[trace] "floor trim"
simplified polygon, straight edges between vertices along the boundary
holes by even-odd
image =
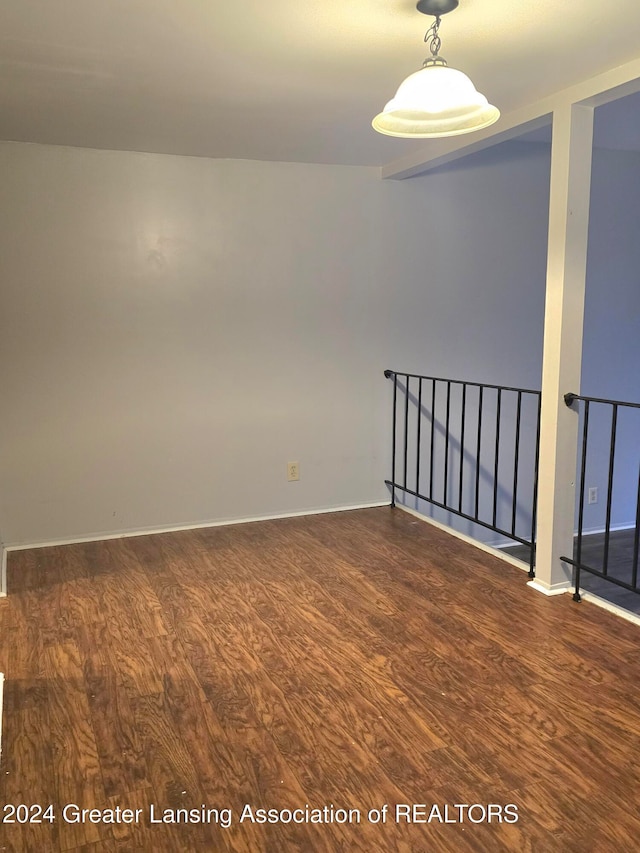
[[[553,596],[563,594],[571,591],[571,587],[569,581],[556,584],[550,587],[537,580],[531,580],[526,584],[535,590],[547,596]]]
[[[409,507],[400,504],[396,504],[395,508],[403,511],[465,542],[486,553],[488,553],[513,566],[528,573],[529,569],[529,564],[503,553],[495,547],[481,542],[446,525],[420,513]]]
[[[583,601],[593,604],[636,625],[640,626],[640,614],[636,614],[608,601],[593,593],[580,589],[580,595]],[[572,587],[567,591],[574,593],[576,588]]]
[[[609,528],[610,532],[615,532],[624,530],[635,529],[635,523],[622,523],[611,525]],[[593,528],[583,528],[583,536],[594,535],[604,533],[606,532],[606,527],[595,527]],[[577,537],[579,531],[575,530],[574,536]]]
[[[491,547],[499,550],[511,548],[515,547],[521,544],[514,540],[498,541],[500,542],[490,543],[486,543]],[[635,528],[635,524],[631,523],[619,524],[611,525],[609,529],[612,532],[616,532]],[[607,532],[605,527],[595,527],[593,528],[587,528],[583,529],[583,536],[595,535]],[[578,537],[578,531],[577,528],[574,532],[574,538]]]
[[[36,549],[41,548],[103,541],[117,539],[209,528],[273,520],[307,516],[381,507],[390,505],[388,501],[306,510],[286,513],[250,517],[234,518],[180,525],[153,527],[109,533],[100,533],[72,538],[64,538],[25,544],[4,545],[4,553],[15,551]]]

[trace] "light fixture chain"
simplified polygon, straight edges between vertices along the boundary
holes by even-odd
[[[429,44],[429,48],[433,58],[437,58],[441,47],[441,40],[439,36],[439,29],[441,21],[441,16],[436,16],[434,22],[427,31],[424,37],[424,42]]]
[[[441,16],[458,7],[459,0],[417,0],[417,10],[435,20],[424,35],[424,41],[429,47],[428,57],[424,60],[421,70],[411,73],[399,86],[395,96],[385,106],[382,112],[375,117],[372,123],[374,130],[385,135],[406,138],[430,138],[456,136],[488,127],[498,120],[500,114],[497,108],[488,103],[487,98],[475,89],[473,83],[462,71],[451,68],[440,54],[441,42],[439,35]]]

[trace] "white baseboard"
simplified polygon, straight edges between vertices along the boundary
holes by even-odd
[[[506,546],[484,544],[455,530],[442,523],[423,515],[408,507],[396,503],[396,508],[400,509],[409,514],[483,551],[494,555],[516,567],[528,572],[528,565],[505,554],[495,552]],[[592,603],[628,621],[640,626],[640,616],[616,605],[590,592],[581,590],[580,594],[583,601]],[[534,578],[527,582],[527,586],[547,596],[555,596],[575,592],[575,588],[568,582],[559,584],[549,587]],[[610,526],[611,531],[635,528],[635,524]],[[604,528],[585,531],[586,535],[605,532]]]
[[[553,596],[563,594],[572,590],[569,581],[549,586],[538,580],[534,580],[528,581],[527,586],[529,586],[533,589],[547,596]]]
[[[501,540],[499,542],[493,543],[486,543],[491,547],[498,550],[514,547],[521,544],[512,540],[505,541]],[[609,529],[612,532],[633,529],[635,528],[635,523],[623,523],[621,524],[611,525]],[[606,528],[601,527],[583,529],[583,536],[600,534],[606,532]],[[578,531],[574,530],[574,537],[578,535]]]
[[[611,525],[609,528],[611,532],[633,529],[635,528],[635,522],[626,523]],[[583,528],[583,535],[592,535],[604,533],[606,532],[606,527],[596,527],[594,528]],[[574,536],[578,536],[578,532],[576,529]]]
[[[481,542],[446,525],[420,513],[409,507],[400,504],[396,504],[396,508],[401,510],[471,545],[476,548],[497,558],[521,570],[528,572],[529,568],[528,564],[509,555],[501,553],[496,553],[496,548]]]
[[[617,616],[640,626],[640,614],[633,613],[619,606],[612,603],[589,591],[585,591],[581,589],[580,594],[583,602],[591,603]],[[568,591],[574,594],[575,588],[571,587]]]
[[[64,538],[28,543],[24,543],[4,546],[4,553],[15,551],[36,549],[40,548],[102,541],[116,539],[135,537],[216,527],[298,517],[388,506],[388,501],[333,507],[329,507],[277,514],[249,517],[214,520],[189,524],[149,527],[140,529],[98,533],[72,538]]]

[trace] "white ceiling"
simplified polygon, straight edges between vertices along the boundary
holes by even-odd
[[[381,165],[429,144],[381,137],[371,129],[370,122],[407,74],[419,68],[427,51],[422,39],[431,19],[418,13],[410,0],[103,0],[2,0],[0,7],[0,139],[217,157],[347,164]],[[442,53],[451,65],[465,71],[503,114],[640,56],[640,2],[633,0],[462,0],[458,9],[442,19]]]

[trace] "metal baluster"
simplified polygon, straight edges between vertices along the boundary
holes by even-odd
[[[475,518],[479,518],[479,496],[480,474],[481,437],[482,429],[483,392],[483,386],[480,386],[479,391],[478,414],[477,439],[476,468],[475,497]]]
[[[450,409],[451,383],[447,381],[446,409],[445,428],[445,443],[444,466],[444,490],[443,503],[448,507],[448,478],[449,456],[449,443],[450,421]]]
[[[532,509],[531,542],[529,570],[528,577],[535,578],[536,540],[537,516],[538,484],[539,472],[539,452],[541,425],[541,395],[537,393],[537,419],[535,449],[534,474]]]
[[[408,413],[409,403],[410,383],[410,379],[408,375],[406,375],[405,398],[404,423],[404,474],[403,483],[405,491],[407,487],[408,446]]]
[[[635,522],[634,543],[632,570],[632,577],[631,584],[634,589],[637,589],[638,562],[639,554],[640,526],[640,469],[639,467],[637,497]]]
[[[459,461],[459,494],[458,511],[462,513],[463,485],[464,455],[465,417],[466,419],[466,390],[467,384],[463,382],[462,387],[461,418],[461,427]]]
[[[617,423],[618,405],[614,403],[612,411],[611,438],[609,462],[609,469],[607,499],[605,535],[603,561],[603,575],[608,575],[608,564],[611,516],[613,483],[614,465]]]
[[[498,476],[499,472],[499,449],[500,435],[501,413],[501,389],[498,389],[497,394],[496,417],[495,450],[494,479],[493,510],[493,526],[496,527],[497,517]]]
[[[433,474],[434,452],[434,441],[435,419],[435,384],[436,380],[432,379],[431,410],[431,424],[430,447],[430,460],[429,483],[429,498],[432,498],[433,494]]]
[[[395,483],[396,461],[396,444],[397,436],[396,437],[397,428],[397,374],[393,373],[394,388],[393,393],[393,410],[392,433],[392,473],[391,496],[391,506],[395,508]]]
[[[518,390],[517,399],[515,437],[514,460],[514,475],[513,486],[512,509],[512,516],[511,533],[515,534],[517,510],[517,499],[519,459],[520,432],[521,426],[521,418],[522,392]]]
[[[582,556],[582,547],[585,491],[586,468],[588,441],[589,417],[589,402],[587,399],[584,406],[581,457],[581,463],[579,493],[580,496],[579,503],[578,529],[575,561],[580,567]],[[581,600],[579,588],[579,569],[575,569],[575,575],[576,581],[575,585],[574,600],[579,601]]]
[[[419,484],[420,478],[421,443],[422,399],[422,389],[423,381],[422,377],[419,377],[418,405],[417,408],[417,438],[416,461],[416,494],[420,492]]]

